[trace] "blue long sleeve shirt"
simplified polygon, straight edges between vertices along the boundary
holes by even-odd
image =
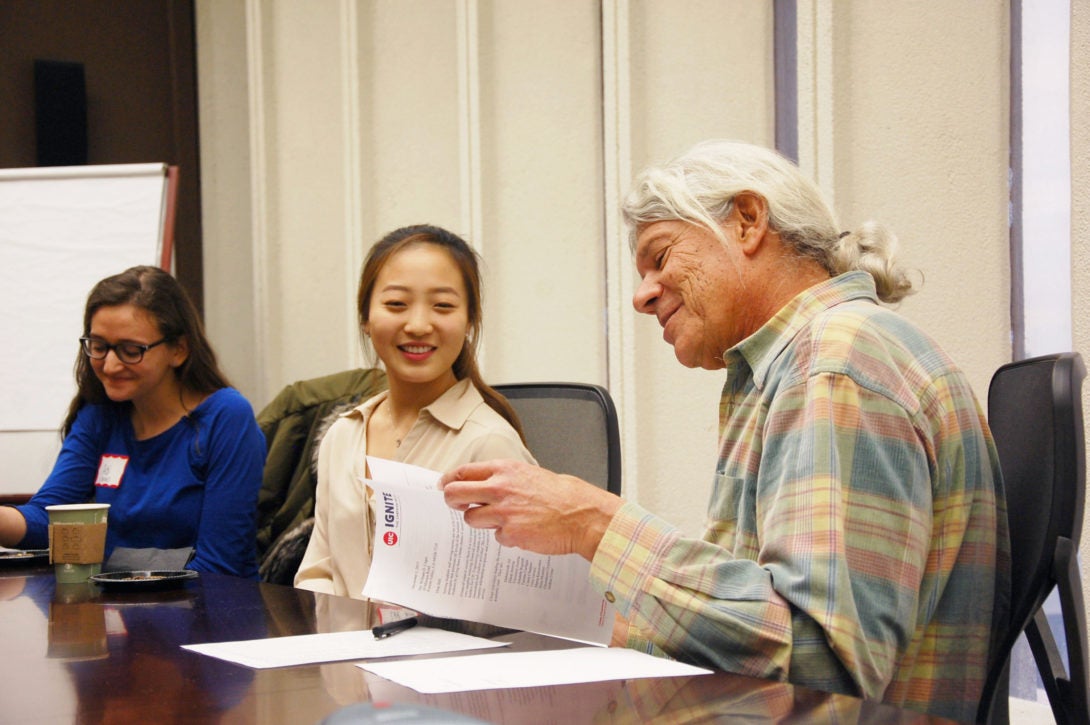
[[[18,507],[28,524],[21,548],[45,548],[48,544],[48,505],[89,501],[110,504],[105,555],[109,557],[115,547],[160,548],[195,547],[197,553],[187,568],[256,579],[256,508],[266,449],[249,402],[234,388],[218,389],[169,430],[146,440],[136,440],[127,406],[109,404],[84,406],[64,441],[53,470],[36,495],[25,505]]]

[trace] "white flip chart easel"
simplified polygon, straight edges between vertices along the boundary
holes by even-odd
[[[4,461],[0,492],[32,492],[39,487],[51,467],[59,445],[58,431],[75,390],[73,373],[86,298],[92,286],[101,279],[137,264],[159,265],[170,269],[175,169],[158,163],[18,169],[0,169],[0,326],[0,460]]]

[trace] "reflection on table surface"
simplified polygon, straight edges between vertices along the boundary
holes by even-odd
[[[58,586],[48,567],[0,570],[0,641],[5,649],[0,661],[0,722],[140,722],[175,721],[247,723],[313,723],[348,704],[361,701],[412,702],[451,710],[494,723],[598,723],[683,722],[741,718],[756,722],[843,722],[922,723],[942,720],[856,699],[725,673],[711,675],[425,695],[367,673],[349,661],[258,671],[181,649],[180,645],[371,628],[381,614],[365,602],[206,573],[177,589],[157,592],[112,592],[90,585]],[[525,651],[576,646],[566,641],[470,623],[425,618],[425,623],[510,642],[513,649]]]

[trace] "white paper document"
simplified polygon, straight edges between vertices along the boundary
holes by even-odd
[[[436,484],[441,474],[397,463],[367,459],[373,480],[365,482],[373,489],[376,518],[372,563],[363,595],[372,599],[395,603],[434,616],[467,620],[598,644],[609,643],[615,610],[589,583],[589,562],[577,555],[547,556],[498,545],[491,530],[473,529],[464,523],[462,513],[449,508]]]
[[[612,680],[709,674],[708,670],[624,648],[583,647],[571,649],[530,652],[509,652],[381,663],[375,662],[357,665],[367,671],[422,693],[432,694],[474,690],[534,687]]]
[[[371,456],[367,456],[368,471],[373,479],[388,484],[400,484],[413,488],[424,490],[436,490],[441,473],[419,466]]]
[[[277,637],[229,642],[183,645],[182,648],[252,668],[261,669],[317,663],[460,651],[501,647],[504,643],[438,629],[419,626],[377,641],[370,630]]]
[[[444,693],[407,695],[407,687],[366,672],[359,672],[360,681],[364,682],[366,695],[357,699],[369,698],[371,702],[400,702],[409,699],[413,702],[463,714],[484,723],[497,723],[562,725],[566,724],[633,725],[643,722],[638,717],[626,716],[632,709],[625,681],[610,681],[572,685],[565,687],[541,687],[521,688],[516,691],[506,690],[472,690]]]

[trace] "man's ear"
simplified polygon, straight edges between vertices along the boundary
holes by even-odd
[[[742,191],[733,198],[734,214],[739,227],[739,242],[744,253],[749,254],[756,252],[769,230],[768,219],[769,215],[767,200],[762,196],[752,191]]]

